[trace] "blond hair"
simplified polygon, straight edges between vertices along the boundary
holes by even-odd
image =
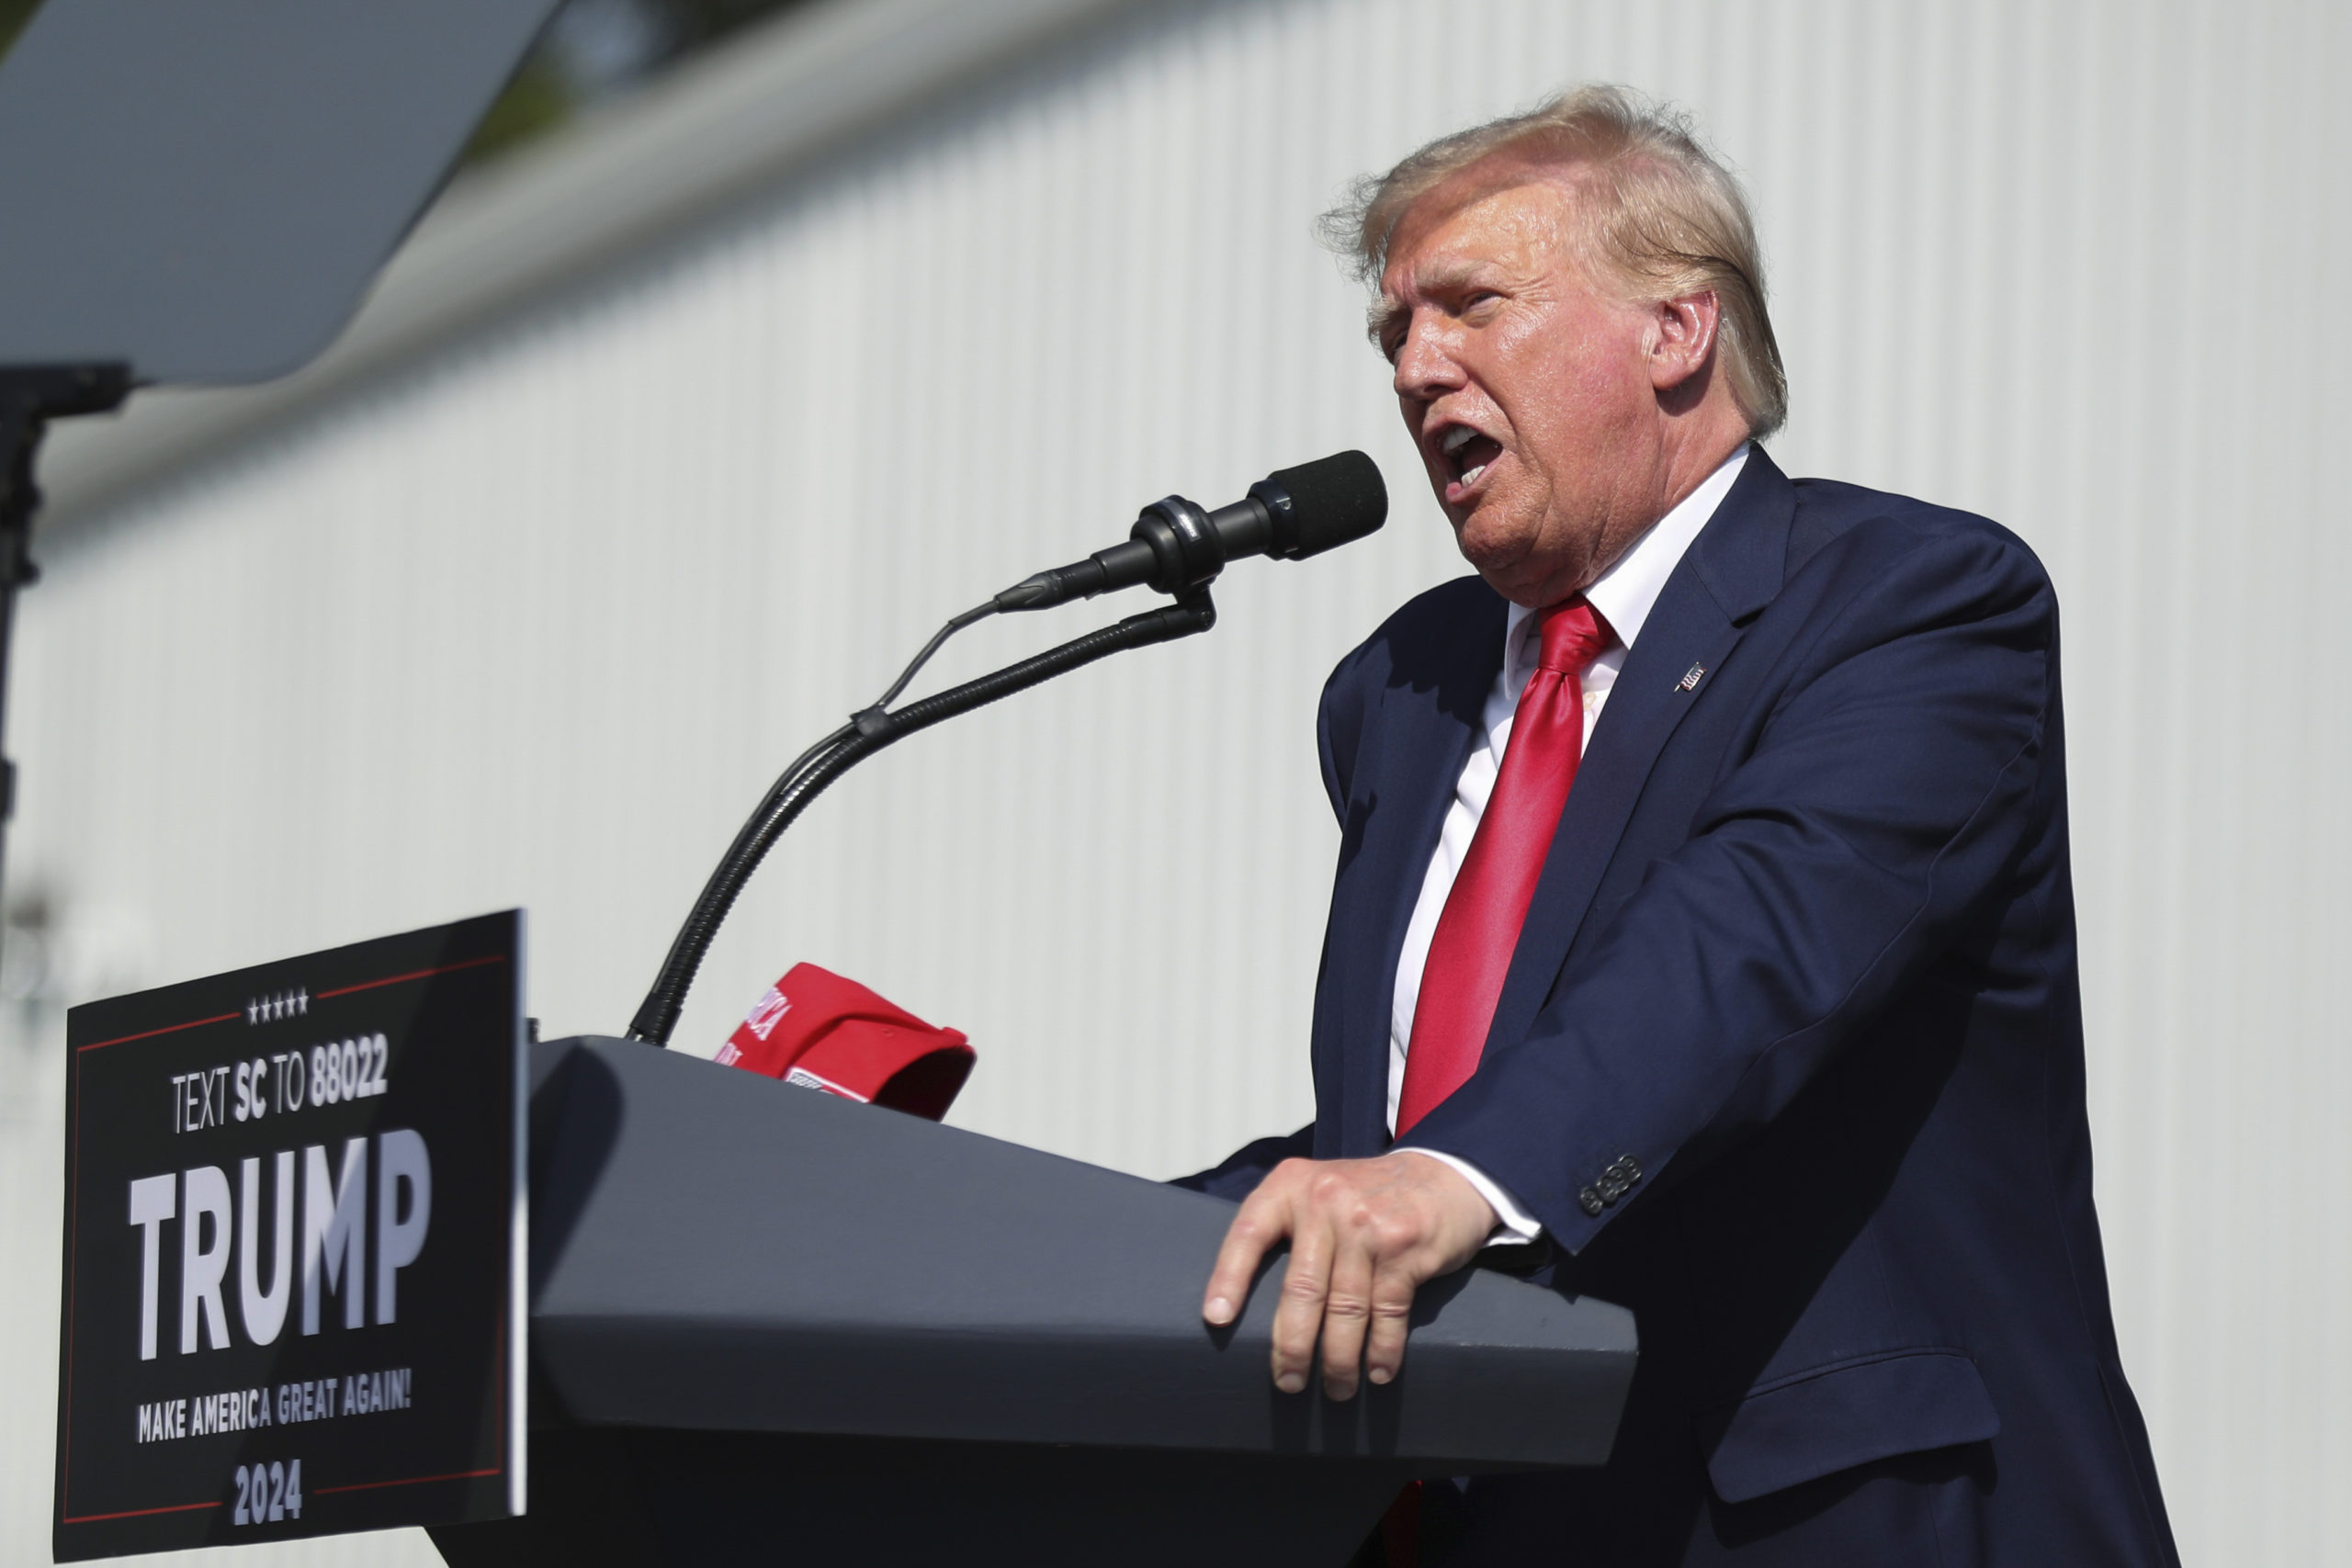
[[[1718,302],[1720,356],[1735,398],[1758,439],[1780,428],[1787,413],[1787,380],[1766,307],[1762,261],[1746,198],[1735,176],[1700,143],[1688,116],[1613,85],[1586,85],[1563,94],[1531,110],[1431,141],[1385,174],[1359,178],[1349,199],[1320,220],[1327,243],[1351,259],[1362,280],[1376,287],[1397,226],[1417,201],[1474,165],[1499,157],[1573,170],[1580,176],[1586,257],[1638,299],[1667,299],[1712,291]]]

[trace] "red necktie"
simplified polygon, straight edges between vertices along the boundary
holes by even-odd
[[[1418,994],[1396,1129],[1399,1136],[1470,1077],[1476,1070],[1513,953],[1579,762],[1583,739],[1583,674],[1614,634],[1580,595],[1541,612],[1541,651],[1537,668],[1521,695],[1497,782],[1437,923]]]

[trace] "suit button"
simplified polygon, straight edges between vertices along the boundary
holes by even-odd
[[[1607,1205],[1601,1195],[1594,1187],[1587,1186],[1579,1193],[1579,1204],[1589,1215],[1598,1217]]]

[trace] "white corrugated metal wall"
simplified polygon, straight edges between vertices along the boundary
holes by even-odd
[[[1357,327],[1361,301],[1306,231],[1344,180],[1427,137],[1580,78],[1628,81],[1687,103],[1754,186],[1796,406],[1781,462],[1988,512],[2044,553],[2067,605],[2075,811],[2101,1204],[2125,1357],[2148,1413],[2185,1557],[2204,1565],[2352,1561],[2352,1529],[2332,1497],[2352,1453],[2352,1351],[2340,1318],[2352,1280],[2352,1076],[2331,980],[2347,940],[2346,720],[2329,618],[2352,584],[2352,543],[2322,454],[2347,416],[2346,18],[2327,4],[1847,0],[1297,0],[1157,9],[890,130],[631,265],[48,544],[49,580],[28,600],[11,732],[27,773],[9,880],[51,898],[69,990],[153,983],[514,903],[533,911],[533,1005],[552,1031],[617,1031],[711,859],[780,761],[875,691],[939,620],[1009,581],[1117,537],[1137,502],[1174,489],[1216,502],[1270,468],[1351,444],[1380,457],[1398,502],[1387,533],[1328,561],[1232,573],[1215,635],[1091,671],[909,743],[837,788],[786,840],[717,946],[680,1037],[706,1050],[788,962],[821,961],[976,1037],[983,1060],[956,1122],[1155,1176],[1308,1115],[1304,1032],[1332,849],[1309,732],[1321,673],[1388,605],[1458,568]],[[46,1560],[59,1017],[33,1007],[6,1043],[6,1403],[28,1416],[0,1438],[0,1560]],[[967,673],[1104,617],[1100,606],[972,632],[948,662]],[[319,1562],[416,1560],[418,1535],[287,1550]]]

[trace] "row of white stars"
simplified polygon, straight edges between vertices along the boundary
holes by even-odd
[[[277,1021],[290,1017],[307,1014],[310,998],[305,987],[250,1000],[246,1011],[249,1024]]]

